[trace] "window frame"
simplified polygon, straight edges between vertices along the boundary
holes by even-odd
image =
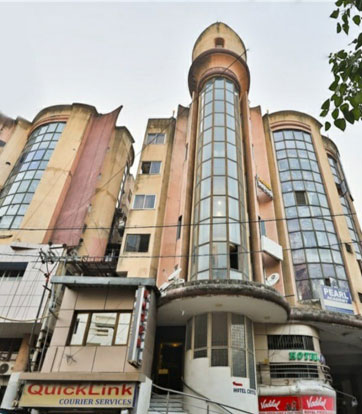
[[[147,133],[146,138],[146,145],[164,145],[166,140],[166,134],[162,132],[155,132],[151,133]],[[162,142],[158,142],[160,137],[163,137]],[[149,137],[154,136],[151,138]]]
[[[146,253],[149,251],[149,247],[151,235],[150,233],[127,233],[125,239],[125,243],[123,251],[127,253]],[[128,237],[132,237],[133,236],[137,236],[141,237],[144,236],[148,236],[148,240],[147,249],[146,251],[132,250],[127,250],[127,241]],[[140,239],[137,243],[137,247],[139,250],[140,241]]]
[[[160,175],[161,173],[161,171],[162,161],[156,161],[152,160],[154,161],[142,161],[141,163],[140,174],[143,175]],[[159,164],[159,167],[158,172],[151,172],[152,168],[152,164]],[[149,172],[143,172],[143,168],[144,164],[150,164],[149,167]]]
[[[134,197],[132,205],[132,209],[135,210],[154,210],[156,205],[156,194],[134,194]],[[154,202],[152,207],[145,207],[147,198],[150,198],[148,197],[153,197]],[[137,197],[143,197],[143,203],[142,207],[135,207]]]
[[[106,346],[128,346],[133,316],[133,312],[130,310],[124,310],[120,311],[114,310],[93,310],[91,311],[78,311],[74,312],[73,318],[67,341],[67,346],[88,346],[86,347],[95,346],[99,346],[103,347]],[[110,345],[93,344],[87,343],[91,325],[92,321],[92,316],[96,314],[103,314],[101,313],[107,314],[112,313],[116,314],[115,322],[113,328],[113,333],[111,343]],[[120,316],[122,314],[129,314],[130,316],[129,322],[126,343],[116,344],[115,342],[117,335],[118,328]],[[72,344],[72,339],[76,325],[78,315],[83,314],[87,315],[87,320],[82,339],[81,344]]]

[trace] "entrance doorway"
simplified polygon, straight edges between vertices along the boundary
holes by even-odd
[[[155,355],[153,369],[153,376],[155,384],[167,388],[175,390],[182,391],[183,387],[182,382],[184,357],[185,327],[159,327],[156,334]]]

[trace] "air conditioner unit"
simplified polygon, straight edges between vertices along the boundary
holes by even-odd
[[[10,376],[12,372],[13,368],[15,364],[15,362],[13,361],[9,361],[7,362],[0,362],[0,376]]]

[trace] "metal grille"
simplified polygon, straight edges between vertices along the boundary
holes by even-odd
[[[293,335],[268,335],[268,349],[277,349],[281,350],[286,349],[297,349],[314,350],[313,336]]]
[[[316,365],[310,364],[297,365],[285,364],[276,364],[270,363],[270,377],[273,378],[319,378],[318,368]]]

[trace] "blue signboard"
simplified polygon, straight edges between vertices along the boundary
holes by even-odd
[[[352,314],[354,313],[353,309],[351,293],[346,289],[342,289],[334,287],[327,286],[321,285],[321,300],[322,308],[329,311],[344,313]]]

